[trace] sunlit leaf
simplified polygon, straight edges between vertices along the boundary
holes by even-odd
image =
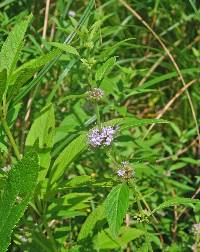
[[[30,152],[25,155],[23,159],[17,163],[14,167],[12,167],[8,174],[8,177],[5,184],[1,198],[0,203],[0,244],[1,252],[5,252],[10,242],[10,237],[13,229],[16,224],[22,216],[33,194],[37,181],[38,172],[39,166],[38,155],[34,152]]]
[[[105,206],[105,211],[108,222],[111,232],[114,236],[116,236],[121,226],[124,217],[129,205],[129,189],[126,183],[122,183],[124,184],[120,184],[113,188],[112,190],[108,195],[106,199],[104,204]]]

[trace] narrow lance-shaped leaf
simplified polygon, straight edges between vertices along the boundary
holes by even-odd
[[[83,151],[86,149],[87,145],[87,139],[86,134],[82,134],[73,140],[60,154],[55,161],[53,165],[52,171],[52,175],[51,182],[52,184],[58,180],[64,173],[69,165],[74,159],[76,157]]]
[[[104,123],[105,126],[110,125],[118,125],[120,127],[119,130],[122,130],[130,128],[142,126],[150,124],[170,123],[168,121],[161,119],[143,119],[128,117],[124,117],[126,118],[118,118],[110,120]]]
[[[9,78],[8,82],[9,88],[8,86],[8,91],[7,93],[8,99],[11,99],[14,95],[18,94],[19,90],[29,79],[33,77],[33,76],[42,66],[46,64],[50,61],[57,55],[59,50],[57,49],[55,49],[50,52],[34,59],[30,60],[29,62],[25,63],[15,70]]]
[[[118,237],[113,237],[108,229],[104,229],[103,231],[99,232],[97,236],[94,239],[94,245],[97,251],[99,250],[102,251],[121,251],[120,248],[126,248],[129,242],[130,242],[144,235],[145,233],[145,231],[138,229],[124,226],[120,228],[119,235]],[[147,250],[140,250],[140,252],[147,252]]]
[[[49,44],[61,50],[71,54],[79,55],[78,51],[75,49],[77,48],[75,48],[70,45],[60,43],[56,42],[50,42]]]
[[[54,109],[52,104],[49,104],[49,105],[42,109],[42,110],[38,116],[33,123],[27,137],[26,142],[26,146],[33,146],[37,139],[38,141],[39,139],[39,148],[41,149],[45,148],[49,148],[53,147],[53,140],[54,134],[55,122]]]
[[[88,216],[86,220],[82,226],[78,236],[78,240],[82,240],[88,237],[90,233],[91,233],[97,222],[105,218],[105,210],[104,205],[100,205]]]
[[[9,246],[11,234],[14,227],[19,220],[22,216],[33,194],[34,190],[36,186],[39,166],[38,156],[35,152],[31,151],[26,154],[23,159],[16,164],[8,173],[8,177],[4,186],[2,196],[0,200],[0,251],[5,252]]]
[[[155,208],[152,212],[153,213],[160,210],[164,208],[166,208],[177,205],[181,205],[196,204],[200,204],[200,200],[196,199],[184,198],[175,198],[168,200],[164,202]]]
[[[22,21],[19,23],[15,25],[15,26],[8,36],[2,47],[0,54],[0,69],[6,68],[9,75],[15,67],[16,64],[18,59],[21,48],[22,48],[24,36],[30,22],[32,18],[32,15],[30,15],[25,19],[27,20]]]
[[[42,110],[38,116],[34,121],[28,134],[25,145],[28,146],[34,146],[35,142],[38,141],[39,148],[38,152],[40,159],[40,165],[41,169],[39,173],[39,181],[42,181],[45,177],[48,170],[50,164],[51,158],[50,152],[54,142],[55,128],[55,122],[54,109],[52,104],[51,104],[42,109]]]
[[[113,188],[112,190],[107,197],[104,204],[105,206],[105,211],[108,222],[111,232],[114,236],[116,236],[120,228],[129,205],[129,188],[126,183],[122,183],[124,184],[120,184]]]

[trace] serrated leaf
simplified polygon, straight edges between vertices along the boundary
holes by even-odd
[[[101,80],[109,74],[116,62],[116,57],[113,57],[109,58],[105,63],[104,62],[102,66],[98,68],[95,76],[96,81],[100,81]]]
[[[50,42],[49,44],[61,50],[71,54],[79,55],[78,51],[75,49],[77,48],[75,48],[70,45],[60,43],[56,42]]]
[[[200,200],[196,199],[184,198],[174,198],[169,200],[168,200],[164,202],[154,209],[152,212],[153,213],[164,208],[165,208],[177,205],[183,205],[194,204],[198,204],[196,203],[200,204]]]
[[[53,165],[52,171],[52,175],[51,182],[52,184],[56,182],[65,172],[70,163],[74,160],[74,158],[87,148],[87,139],[86,134],[82,134],[76,138],[68,145],[65,148],[60,154],[55,161]]]
[[[32,15],[30,15],[25,19],[27,20],[22,21],[19,23],[17,23],[13,29],[9,34],[7,38],[2,47],[0,54],[0,69],[6,68],[7,69],[8,77],[10,74],[14,69],[18,59],[21,48],[22,48],[24,36],[30,22],[32,18]]]
[[[0,244],[1,252],[5,252],[10,242],[10,237],[13,229],[16,224],[22,216],[33,194],[37,181],[38,172],[39,166],[38,156],[35,152],[31,151],[25,155],[23,159],[16,164],[8,173],[8,177],[5,184],[0,202]]]
[[[105,218],[105,210],[104,205],[100,205],[88,216],[86,220],[82,226],[78,236],[78,240],[82,240],[88,237],[90,233],[91,233],[97,222]]]
[[[105,211],[111,233],[115,236],[116,236],[121,226],[124,217],[128,208],[129,202],[129,188],[126,183],[122,183],[124,184],[120,184],[113,188],[111,192],[108,195],[106,199],[104,204],[105,208]]]
[[[0,73],[0,103],[1,103],[3,96],[4,93],[6,89],[7,76],[7,72],[6,69],[3,69]]]

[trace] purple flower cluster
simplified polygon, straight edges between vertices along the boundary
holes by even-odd
[[[97,128],[92,129],[89,133],[88,135],[88,139],[89,143],[92,147],[109,146],[110,145],[114,138],[114,136],[117,130],[117,127],[111,126],[105,126],[100,130]]]

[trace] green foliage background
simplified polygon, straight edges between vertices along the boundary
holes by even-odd
[[[199,170],[200,138],[198,142],[200,103],[199,83],[200,71],[200,3],[194,0],[95,0],[53,0],[49,1],[29,0],[1,0],[0,5],[0,143],[0,188],[1,192],[0,215],[0,252],[9,251],[53,252],[100,251],[124,251],[129,252],[162,251],[177,252],[200,251],[200,229],[194,232],[194,223],[200,223],[200,179]],[[91,148],[88,143],[88,132],[99,125],[104,126],[119,126],[116,136],[110,148]],[[105,92],[102,101],[93,102],[88,97],[88,92],[97,86]],[[117,173],[122,161],[129,161],[131,176],[127,178],[119,177]]]

